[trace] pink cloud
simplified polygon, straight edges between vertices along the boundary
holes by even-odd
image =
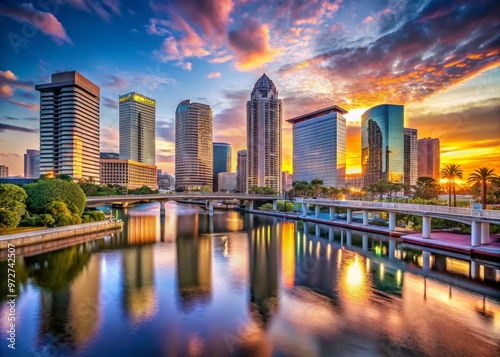
[[[221,73],[219,72],[212,72],[208,74],[207,77],[209,79],[219,78],[221,77]]]
[[[28,4],[23,4],[20,6],[15,6],[2,8],[3,14],[19,22],[27,22],[31,24],[36,28],[52,38],[57,44],[61,45],[65,42],[71,44],[73,43],[67,35],[65,29],[56,17],[50,13],[42,12],[34,9],[33,5],[30,3]]]
[[[368,23],[372,21],[374,21],[374,18],[372,16],[368,16],[361,22],[364,23]]]
[[[226,56],[216,57],[211,59],[207,62],[214,63],[224,63],[229,61],[233,59],[233,56],[231,55],[224,55]]]

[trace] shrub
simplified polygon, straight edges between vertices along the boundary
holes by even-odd
[[[21,219],[21,218],[17,212],[12,210],[8,210],[3,208],[0,208],[0,228],[4,228],[4,232],[7,228],[12,228],[17,227]]]
[[[67,207],[71,212],[80,214],[84,211],[86,198],[84,192],[78,184],[58,179],[44,179],[24,186],[28,196],[26,203],[29,211],[33,213],[45,213],[48,205],[54,201],[60,201],[65,203]]]
[[[51,226],[55,223],[55,221],[54,217],[50,214],[41,214],[36,216],[35,215],[36,222],[36,226],[42,226],[46,227]]]

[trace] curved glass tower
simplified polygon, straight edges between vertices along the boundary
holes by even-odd
[[[212,191],[213,187],[213,154],[212,110],[209,105],[197,103],[191,103],[190,100],[184,100],[177,106],[175,118],[175,188],[179,191],[202,190]]]
[[[385,180],[396,183],[403,183],[404,177],[404,106],[398,105],[383,104],[369,109],[362,116],[361,124],[362,158],[363,186],[367,186],[380,180]]]
[[[276,190],[277,192],[281,192],[281,154],[282,132],[281,128],[282,114],[282,102],[278,98],[278,92],[272,80],[264,73],[256,82],[247,105],[247,176],[247,190],[254,186],[264,187],[268,186]]]

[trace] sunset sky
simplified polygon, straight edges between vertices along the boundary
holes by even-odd
[[[264,71],[273,80],[283,101],[283,169],[291,170],[292,140],[291,126],[284,120],[310,111],[336,104],[348,110],[348,173],[360,172],[360,115],[367,109],[380,103],[405,104],[405,126],[418,129],[418,137],[437,137],[441,139],[441,162],[461,164],[467,177],[476,167],[488,166],[500,174],[500,2],[496,0],[453,1],[343,0],[330,1],[268,0],[172,0],[133,1],[117,0],[43,0],[39,1],[1,1],[0,10],[0,163],[9,166],[9,175],[23,175],[23,154],[29,149],[39,149],[39,95],[33,85],[50,82],[51,73],[75,69],[101,87],[101,151],[118,151],[118,96],[133,90],[157,100],[157,166],[170,173],[174,173],[174,115],[177,104],[186,99],[211,105],[214,113],[214,140],[232,143],[235,170],[236,152],[246,147],[246,120],[245,105],[255,82]]]

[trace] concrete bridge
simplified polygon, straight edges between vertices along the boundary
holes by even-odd
[[[416,215],[422,217],[422,238],[431,238],[431,222],[432,218],[439,218],[463,223],[471,225],[471,246],[477,246],[490,243],[490,224],[500,224],[500,211],[488,210],[477,210],[466,208],[449,207],[443,206],[411,204],[406,204],[387,202],[351,201],[347,201],[324,199],[307,199],[299,198],[294,201],[302,204],[303,214],[307,216],[308,206],[311,204],[315,205],[315,217],[319,218],[320,210],[320,206],[324,206],[329,207],[329,219],[333,221],[335,216],[335,208],[343,208],[347,209],[347,224],[352,223],[353,210],[362,211],[363,217],[363,225],[368,225],[368,211],[381,211],[388,212],[389,216],[389,230],[394,231],[396,227],[396,213]]]
[[[159,194],[137,195],[95,196],[87,197],[86,202],[87,206],[95,206],[101,204],[120,204],[124,207],[130,204],[139,203],[156,202],[160,202],[162,213],[165,209],[165,204],[169,201],[186,201],[188,200],[197,201],[206,200],[210,216],[213,212],[214,202],[219,201],[237,200],[246,202],[247,207],[250,211],[254,209],[254,201],[259,200],[267,200],[273,202],[273,210],[277,211],[277,201],[285,198],[283,196],[250,194],[209,193],[174,193],[172,194]]]

